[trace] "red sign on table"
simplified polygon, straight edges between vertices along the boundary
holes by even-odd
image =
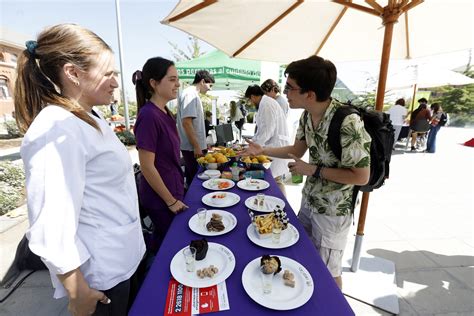
[[[167,316],[186,316],[202,314],[230,309],[227,293],[225,281],[214,286],[203,288],[193,288],[185,286],[174,279],[172,277],[169,284],[164,315]]]

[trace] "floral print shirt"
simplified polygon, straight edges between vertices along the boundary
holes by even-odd
[[[305,111],[301,116],[297,133],[296,138],[301,141],[305,141],[309,151],[309,164],[338,168],[364,168],[370,166],[370,150],[371,138],[365,129],[363,122],[357,114],[353,114],[346,116],[341,126],[341,144],[342,150],[341,161],[335,156],[331,150],[327,139],[329,126],[336,110],[342,104],[333,99],[315,130],[310,113]],[[345,216],[350,214],[351,208],[353,185],[336,183],[325,179],[318,179],[308,175],[303,190],[303,201],[305,201],[305,206],[314,212],[331,216]]]

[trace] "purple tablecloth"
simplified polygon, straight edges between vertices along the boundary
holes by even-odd
[[[285,312],[290,315],[354,315],[353,311],[336,285],[290,206],[280,191],[270,173],[266,172],[265,179],[272,185],[262,193],[285,199],[287,213],[291,223],[297,228],[300,234],[300,239],[295,245],[284,249],[266,249],[253,244],[247,237],[246,230],[250,222],[247,210],[244,204],[246,199],[257,193],[241,190],[236,186],[229,191],[239,194],[241,199],[237,205],[223,209],[233,213],[236,217],[238,222],[236,228],[228,234],[212,237],[206,237],[208,241],[216,242],[227,246],[234,254],[236,258],[236,268],[226,282],[230,306],[230,310],[220,312],[226,315],[272,315],[283,312],[266,308],[256,303],[248,296],[243,287],[241,277],[244,268],[250,261],[265,254],[272,254],[285,256],[300,262],[310,273],[314,282],[314,291],[310,300],[304,305],[296,309]],[[201,186],[203,181],[195,178],[185,198],[185,203],[190,207],[187,211],[176,216],[142,287],[133,305],[129,315],[143,316],[148,315],[163,315],[166,303],[168,284],[171,277],[169,265],[171,260],[178,250],[189,244],[190,240],[202,238],[190,230],[188,226],[188,221],[196,212],[196,208],[205,206],[201,201],[202,196],[210,192]]]

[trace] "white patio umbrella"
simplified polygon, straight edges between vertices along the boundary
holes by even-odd
[[[336,61],[381,59],[376,104],[376,109],[381,110],[383,105],[388,66],[391,57],[403,59],[467,49],[473,47],[473,0],[363,0],[280,0],[276,1],[262,0],[182,0],[162,22],[196,36],[228,54],[235,57],[286,63],[314,54]],[[369,193],[364,193],[362,198],[352,270],[357,271],[368,203]]]

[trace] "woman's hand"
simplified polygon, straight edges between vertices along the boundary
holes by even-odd
[[[264,149],[263,148],[263,147],[258,144],[254,142],[249,139],[245,139],[246,141],[249,145],[248,147],[240,152],[239,151],[239,156],[254,156],[262,154]]]
[[[96,311],[97,302],[101,302],[103,304],[107,304],[111,303],[110,299],[102,292],[90,288],[83,276],[79,268],[77,268],[64,274],[57,274],[58,279],[59,279],[68,293],[69,301],[68,308],[72,315],[75,316],[91,315]]]
[[[295,160],[295,162],[290,162],[288,163],[288,167],[291,173],[294,174],[304,175],[309,176],[313,175],[316,170],[317,166],[307,163],[292,154],[287,154],[290,158]]]
[[[103,304],[109,304],[111,301],[104,293],[94,289],[88,287],[83,289],[79,290],[73,295],[69,297],[69,301],[68,308],[72,315],[75,316],[91,315],[95,312],[98,301]]]
[[[177,199],[176,200],[173,205],[168,206],[169,209],[175,214],[179,213],[179,212],[183,211],[189,207],[181,201]]]

